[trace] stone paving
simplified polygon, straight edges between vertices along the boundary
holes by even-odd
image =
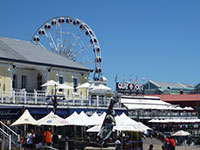
[[[150,144],[153,144],[154,146],[154,150],[162,150],[162,148],[161,147],[163,143],[162,142],[158,140],[153,138],[154,139],[147,138],[145,139],[143,139],[143,150],[148,150]],[[200,145],[196,146],[177,146],[176,145],[175,150],[200,150]]]

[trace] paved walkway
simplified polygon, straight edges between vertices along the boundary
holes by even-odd
[[[154,138],[150,139],[152,138],[145,138],[147,139],[143,139],[143,150],[148,150],[150,144],[153,144],[154,146],[154,150],[162,150],[161,146],[162,146],[163,143],[160,141]],[[200,145],[198,146],[176,146],[176,148],[174,149],[179,150],[200,150]]]

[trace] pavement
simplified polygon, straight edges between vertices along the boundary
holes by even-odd
[[[143,150],[147,150],[149,149],[149,145],[152,144],[154,145],[154,149],[152,150],[162,150],[162,148],[161,148],[163,144],[164,143],[159,140],[154,138],[150,139],[152,138],[146,138],[144,139],[143,140]],[[185,145],[187,146],[177,146],[176,145],[175,150],[200,150],[200,145],[196,146],[191,146]]]

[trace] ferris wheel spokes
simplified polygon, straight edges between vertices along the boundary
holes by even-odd
[[[58,16],[60,17],[55,17],[47,21],[42,25],[40,26],[34,35],[31,41],[35,44],[37,44],[46,49],[52,52],[59,54],[83,65],[85,65],[89,68],[94,68],[94,74],[93,79],[95,80],[99,80],[102,73],[101,66],[101,53],[99,44],[97,39],[94,33],[90,27],[84,22],[78,19],[66,16]]]
[[[53,52],[58,52],[58,48],[57,48],[53,38],[50,32],[48,31],[46,31],[45,34],[46,37]]]
[[[76,58],[81,55],[81,54],[92,46],[92,44],[88,44],[88,46],[84,47],[83,47],[79,49],[74,53],[71,54],[73,54],[72,57],[73,61],[75,57]]]

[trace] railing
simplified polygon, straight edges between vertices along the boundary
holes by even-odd
[[[0,132],[4,137],[5,138],[8,140],[8,146],[8,150],[11,150],[11,135],[7,134],[4,130],[0,128]],[[7,141],[6,140],[2,140],[6,143]],[[3,145],[6,147],[5,145],[7,144]]]
[[[197,119],[198,117],[198,113],[196,112],[181,112],[181,113],[169,111],[161,112],[151,110],[153,111],[140,111],[134,110],[136,111],[130,111],[128,112],[130,117],[133,118],[148,119],[157,119],[172,118],[181,118],[185,119],[183,118]]]
[[[53,147],[45,145],[41,147],[43,148],[41,149],[49,150],[47,149],[52,150],[60,150]]]
[[[45,92],[40,92],[34,91],[33,93],[27,92],[24,90],[19,91],[19,90],[17,91],[10,92],[2,91],[0,93],[0,103],[11,104],[36,104],[45,105],[51,102],[51,96],[46,96]],[[94,98],[91,97],[87,98],[83,96],[74,95],[73,94],[71,98],[66,97],[68,96],[61,95],[57,95],[62,97],[59,99],[58,97],[58,104],[62,105],[73,106],[83,106],[102,107],[106,107],[109,105],[110,99],[109,99],[105,97],[102,98],[102,97],[97,96]]]
[[[20,135],[18,135],[15,131],[10,128],[5,124],[1,121],[0,120],[1,128],[0,129],[4,131],[3,132],[7,133],[5,134],[11,136],[8,138],[12,138],[9,140],[11,140],[13,144],[17,145],[19,143],[20,139]]]

